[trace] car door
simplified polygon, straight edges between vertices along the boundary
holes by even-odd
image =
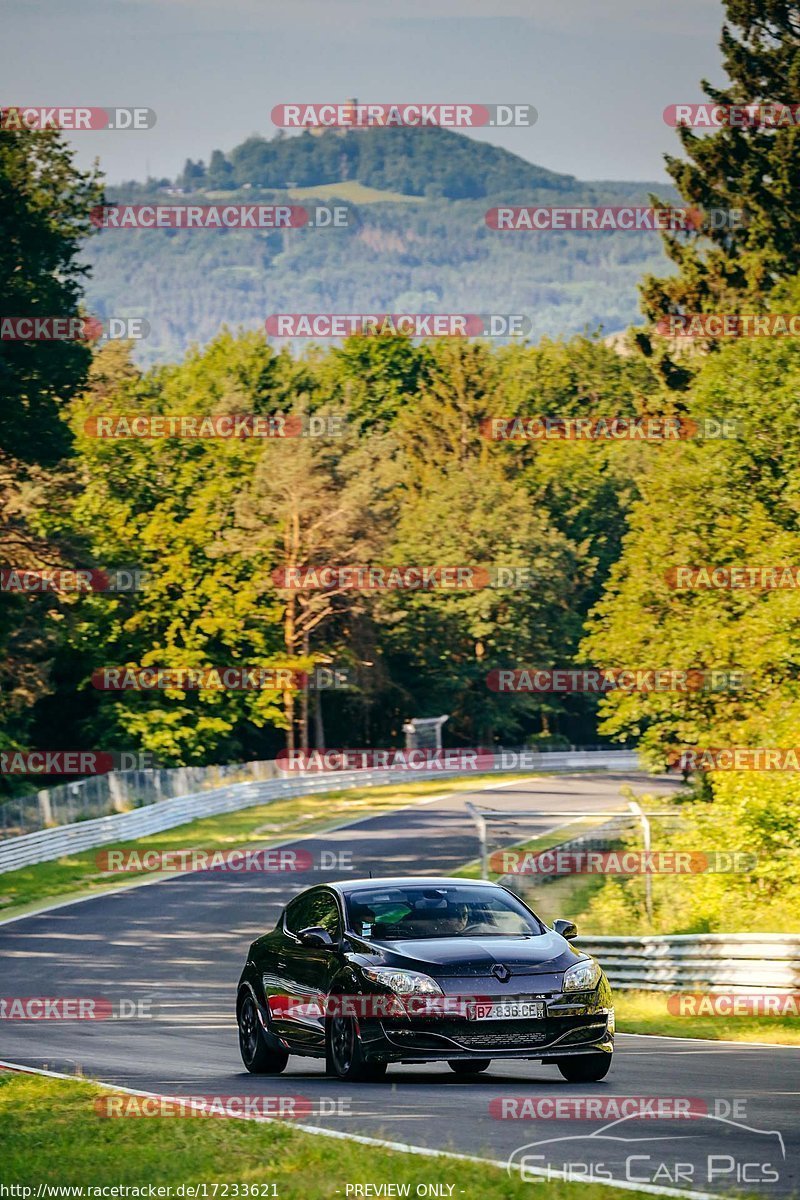
[[[284,1005],[281,1015],[273,1018],[275,1031],[296,1045],[324,1050],[325,1024],[325,1003],[331,981],[339,966],[338,949],[310,947],[301,944],[298,937],[300,930],[317,925],[328,932],[337,948],[342,935],[342,918],[336,894],[322,886],[304,894],[288,906],[284,915],[283,936],[277,958],[278,973],[285,985],[285,994],[291,997],[292,1003]]]
[[[291,921],[292,927],[296,929],[307,927],[312,917],[311,892],[304,892],[294,899],[286,908],[273,932],[260,941],[257,968],[260,974],[265,998],[271,1014],[271,1025],[274,1031],[281,1036],[290,1036],[293,1028],[289,1011],[300,1003],[300,983],[290,975],[290,954],[295,948],[297,939],[287,931],[287,920]],[[293,961],[292,970],[297,966]]]

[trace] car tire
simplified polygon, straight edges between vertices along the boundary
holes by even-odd
[[[601,1081],[607,1074],[611,1065],[612,1053],[594,1053],[557,1060],[557,1065],[563,1078],[569,1082],[580,1083]]]
[[[237,1018],[240,1051],[243,1063],[250,1073],[259,1074],[278,1074],[285,1069],[289,1056],[286,1051],[271,1048],[268,1044],[261,1025],[255,1000],[251,994],[246,993],[238,1006]]]
[[[326,1027],[326,1065],[328,1073],[348,1082],[378,1081],[384,1077],[388,1063],[367,1061],[356,1022],[352,1017],[336,1015],[328,1020]]]
[[[461,1076],[467,1076],[480,1073],[488,1069],[491,1064],[491,1060],[476,1060],[472,1061],[456,1060],[448,1060],[448,1065],[455,1074]]]

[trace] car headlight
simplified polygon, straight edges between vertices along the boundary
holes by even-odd
[[[563,992],[574,991],[585,991],[594,989],[601,978],[601,969],[594,959],[578,963],[568,969],[564,975],[562,988]]]
[[[379,967],[371,968],[363,967],[362,971],[367,978],[388,988],[396,994],[402,996],[418,996],[443,995],[442,989],[436,981],[423,973],[386,967]]]
[[[607,1032],[612,1035],[615,1033],[615,1011],[613,1007],[611,1007],[608,1012],[607,1023]]]

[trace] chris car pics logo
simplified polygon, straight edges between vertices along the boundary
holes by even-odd
[[[535,1183],[556,1179],[577,1182],[599,1182],[628,1186],[680,1188],[690,1191],[714,1184],[725,1187],[765,1187],[780,1181],[786,1158],[783,1135],[776,1129],[762,1129],[727,1116],[702,1112],[686,1127],[687,1113],[667,1115],[662,1122],[649,1120],[644,1130],[637,1124],[641,1119],[636,1113],[605,1124],[589,1135],[572,1135],[531,1141],[515,1150],[508,1160],[508,1173],[519,1171],[523,1181]]]

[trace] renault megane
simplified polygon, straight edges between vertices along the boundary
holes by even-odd
[[[550,928],[511,891],[494,883],[453,878],[406,877],[339,882],[314,886],[295,897],[282,912],[275,928],[252,943],[238,986],[237,1009],[240,1048],[245,1067],[256,1074],[282,1072],[291,1054],[325,1059],[329,1073],[350,1081],[382,1078],[389,1063],[446,1062],[457,1074],[468,1076],[487,1069],[492,1059],[530,1059],[554,1063],[568,1082],[598,1081],[607,1074],[613,1054],[614,1016],[610,986],[597,961],[569,944],[578,935],[574,924],[559,919]]]

